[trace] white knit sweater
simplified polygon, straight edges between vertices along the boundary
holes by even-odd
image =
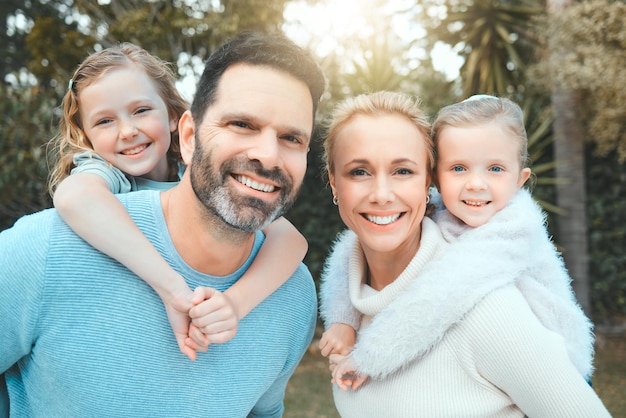
[[[423,350],[419,332],[385,321],[390,317],[403,318],[404,313],[395,310],[400,299],[406,297],[416,305],[429,302],[431,295],[419,295],[415,285],[433,264],[445,259],[448,252],[446,244],[434,222],[427,218],[423,221],[420,249],[403,273],[390,285],[378,292],[363,283],[365,261],[359,244],[351,233],[341,238],[344,260],[337,259],[337,253],[328,261],[327,270],[335,266],[343,269],[351,302],[363,314],[355,352],[359,350],[366,353],[366,358],[382,369],[387,360],[402,364],[381,378],[371,379],[356,391],[344,392],[333,386],[335,404],[342,417],[524,417],[610,417],[602,403],[569,359],[562,338],[542,325],[517,287],[507,284],[488,291],[459,319],[445,329],[427,349]],[[445,303],[448,293],[440,287],[438,310],[423,313],[422,321],[441,327],[440,321],[445,321],[456,308]],[[407,353],[406,340],[414,340],[416,353]],[[377,322],[381,336],[370,332]],[[380,353],[381,358],[368,358],[371,353]],[[467,277],[467,272],[459,271],[461,278]],[[379,344],[373,348],[365,344]],[[404,324],[412,322],[405,317]],[[385,322],[389,329],[381,328]]]
[[[360,331],[352,356],[360,371],[374,378],[384,377],[414,359],[424,355],[441,339],[449,328],[460,321],[481,300],[495,289],[514,283],[543,325],[563,338],[570,359],[583,376],[588,377],[592,373],[593,342],[592,325],[576,301],[566,269],[546,231],[544,214],[527,191],[521,190],[508,205],[483,226],[470,228],[460,222],[446,210],[439,208],[434,217],[446,241],[450,243],[441,256],[430,262],[416,277],[410,270],[402,274],[412,275],[412,283],[407,292],[398,294],[388,308],[380,312],[369,327]],[[320,292],[321,315],[327,326],[336,322],[346,323],[358,329],[360,314],[372,314],[344,296],[348,293],[348,257],[350,250],[357,246],[356,237],[351,231],[345,231],[339,238],[325,265]],[[393,350],[389,349],[389,341],[393,341]]]

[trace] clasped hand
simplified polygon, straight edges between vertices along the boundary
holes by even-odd
[[[329,367],[332,376],[331,382],[337,384],[344,392],[349,387],[353,390],[357,389],[368,380],[368,376],[360,373],[358,373],[356,365],[350,356],[355,340],[355,330],[350,325],[339,323],[334,323],[323,334],[319,343],[319,347],[322,355],[329,358]]]
[[[234,305],[227,295],[215,289],[206,287],[198,287],[192,293],[190,289],[174,295],[164,302],[169,321],[174,333],[181,352],[192,360],[196,360],[198,352],[206,352],[210,344],[219,344],[224,343],[236,336],[239,319]]]

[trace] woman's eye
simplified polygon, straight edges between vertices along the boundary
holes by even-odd
[[[350,175],[355,176],[362,176],[366,175],[366,171],[363,169],[354,169],[350,171]]]
[[[397,174],[402,175],[408,175],[413,174],[413,171],[409,169],[405,168],[401,168],[397,170]]]

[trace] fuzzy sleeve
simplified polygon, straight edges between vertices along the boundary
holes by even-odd
[[[423,270],[411,273],[416,279],[407,290],[375,317],[370,326],[359,333],[359,338],[351,355],[360,372],[375,378],[382,378],[425,353],[436,344],[450,327],[459,321],[490,292],[509,284],[517,284],[543,325],[564,337],[571,358],[584,376],[588,376],[591,369],[593,339],[589,322],[573,299],[567,274],[557,258],[545,231],[543,214],[527,191],[521,191],[509,206],[498,213],[486,224],[477,228],[464,228],[450,216],[438,216],[437,221],[443,236],[454,240],[441,257],[428,263]]]
[[[507,221],[500,222],[495,218],[489,223],[480,228],[470,229],[459,224],[457,220],[450,217],[438,217],[438,224],[444,237],[458,236],[439,257],[432,259],[420,269],[402,272],[415,278],[409,287],[373,319],[368,328],[360,331],[358,340],[351,355],[359,372],[378,379],[383,378],[424,354],[437,344],[449,328],[460,321],[478,302],[493,290],[512,283],[526,267],[525,261],[514,263],[510,261],[520,260],[520,252],[523,248],[522,242],[528,244],[525,235],[528,231],[523,223],[514,229]],[[427,244],[423,236],[421,245]]]
[[[356,236],[351,230],[347,230],[339,234],[335,242],[331,253],[326,260],[321,278],[320,289],[320,315],[324,323],[326,329],[331,325],[335,323],[342,323],[352,326],[355,330],[359,329],[361,317],[361,314],[352,305],[349,295],[348,264],[350,251],[357,242]]]

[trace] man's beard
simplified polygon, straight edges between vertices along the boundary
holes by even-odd
[[[211,159],[212,153],[205,151],[200,142],[196,141],[190,172],[190,178],[192,187],[196,196],[206,209],[226,224],[232,227],[245,232],[253,232],[264,228],[291,208],[297,197],[300,188],[295,189],[292,180],[280,169],[265,170],[259,161],[253,160],[232,158],[224,162],[219,168],[219,172],[215,172]],[[234,195],[227,185],[232,173],[247,173],[253,173],[262,178],[272,180],[281,186],[279,199],[269,202],[249,196]]]

